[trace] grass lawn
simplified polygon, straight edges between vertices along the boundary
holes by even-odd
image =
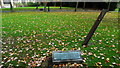
[[[118,23],[117,19],[118,17],[118,13],[116,12],[108,12],[104,18],[96,31],[93,36],[89,43],[92,44],[85,48],[84,48],[81,46],[86,36],[93,24],[100,12],[51,12],[47,13],[43,12],[14,12],[12,13],[2,13],[2,35],[3,43],[2,54],[3,60],[2,62],[4,66],[10,66],[8,65],[19,66],[36,66],[34,65],[40,66],[42,61],[46,56],[50,55],[52,51],[56,51],[60,50],[65,51],[70,50],[74,50],[76,49],[81,51],[82,52],[82,56],[85,60],[85,62],[82,62],[88,66],[98,66],[100,65],[96,63],[101,63],[102,66],[110,66],[114,67],[119,65],[120,61],[119,60],[120,58],[118,54],[120,53],[118,50],[118,31],[119,33],[118,27]]]
[[[119,8],[116,8],[115,11],[119,11]]]
[[[35,10],[37,8],[35,7],[17,7],[12,9],[14,9],[14,11],[25,10]],[[2,8],[2,11],[10,11],[10,8]],[[59,9],[61,7],[56,7],[50,6],[50,9]],[[72,7],[63,7],[61,8],[66,9],[67,8],[68,9]],[[39,10],[41,8],[45,8],[42,6],[40,8],[39,6]],[[48,8],[48,7],[47,6],[47,8]]]

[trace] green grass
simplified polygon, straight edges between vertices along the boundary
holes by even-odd
[[[119,8],[116,8],[115,11],[119,11]]]
[[[12,9],[16,10],[14,11],[25,10],[35,10],[37,8],[35,7],[17,7]],[[10,8],[2,8],[2,11],[10,11]],[[57,9],[61,7],[56,7],[50,6],[51,9]],[[62,7],[63,9],[68,8],[72,8],[70,7]],[[39,10],[41,8],[45,8],[42,6],[40,8],[39,6]],[[47,8],[48,8],[48,7],[47,6]]]
[[[3,49],[2,55],[3,59],[3,65],[6,66],[13,64],[13,66],[29,66],[28,64],[32,65],[35,64],[42,64],[35,61],[41,61],[41,58],[46,57],[44,56],[50,55],[51,52],[55,50],[71,50],[75,49],[79,50],[85,54],[81,56],[84,58],[86,58],[86,62],[85,60],[84,64],[87,64],[87,66],[96,66],[97,61],[98,62],[101,62],[101,65],[104,66],[116,66],[118,65],[113,65],[114,61],[116,64],[120,63],[119,59],[118,50],[118,26],[117,19],[118,13],[116,12],[111,12],[107,13],[89,43],[93,43],[86,48],[84,48],[81,46],[83,42],[85,37],[89,31],[100,12],[51,12],[47,13],[43,12],[16,12],[12,13],[2,13],[2,29]],[[107,57],[108,58],[110,59],[109,62],[106,62]],[[89,55],[89,53],[92,53],[92,55]],[[100,58],[97,57],[101,56],[100,57]],[[17,57],[17,59],[14,58]],[[104,59],[101,58],[104,57]],[[105,55],[100,55],[103,54]]]

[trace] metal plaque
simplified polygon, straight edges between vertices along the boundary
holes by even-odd
[[[53,51],[52,54],[52,58],[53,62],[63,62],[76,61],[82,61],[82,58],[80,54],[81,52],[77,50],[73,50],[75,51]]]

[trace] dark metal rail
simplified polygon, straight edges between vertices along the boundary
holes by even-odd
[[[107,9],[103,9],[102,11],[95,22],[91,29],[86,37],[84,42],[83,42],[82,46],[87,46],[89,41],[97,28],[102,20],[106,13],[107,12],[109,11]]]

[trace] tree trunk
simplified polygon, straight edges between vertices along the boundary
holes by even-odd
[[[108,5],[108,10],[110,10],[110,6],[111,2],[109,2]]]
[[[11,2],[10,3],[10,10],[13,11],[13,6]]]
[[[48,4],[48,13],[50,10],[50,8]]]
[[[39,4],[39,2],[37,2],[36,10],[37,8],[38,10]]]
[[[54,2],[54,7],[56,7],[56,2]]]
[[[84,10],[86,6],[86,2],[84,2],[83,7]]]
[[[78,4],[79,2],[76,3],[75,12],[77,11]]]
[[[44,2],[44,12],[46,12],[47,11],[46,6],[47,6],[47,2]]]
[[[62,2],[60,2],[60,10],[62,7]]]

